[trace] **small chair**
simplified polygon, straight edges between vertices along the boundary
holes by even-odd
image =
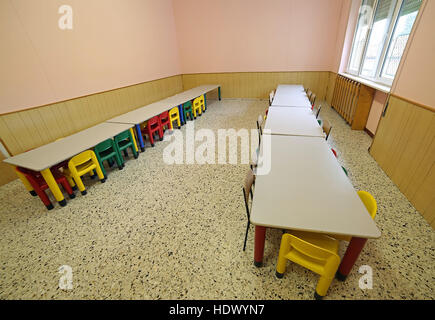
[[[269,95],[269,106],[272,105],[273,99],[275,94],[275,90],[272,90]]]
[[[329,122],[330,121],[324,120],[322,123],[322,128],[324,132],[326,135],[325,139],[327,140],[332,129],[332,127]]]
[[[88,173],[92,176],[94,175],[93,170],[95,170],[101,182],[104,183],[106,179],[105,178],[100,166],[97,158],[93,150],[86,150],[75,156],[69,160],[68,168],[63,172],[71,186],[77,185],[82,195],[86,195],[87,193],[81,177],[82,176]]]
[[[131,149],[135,159],[139,158],[138,157],[138,154],[134,145],[134,141],[130,130],[127,130],[123,132],[114,137],[114,144],[117,150],[121,163],[122,166],[124,166],[124,160],[122,156],[122,152],[123,152],[125,157],[128,157],[128,148],[130,148]]]
[[[183,104],[183,111],[185,122],[187,122],[187,118],[189,115],[189,119],[191,120],[195,119],[193,117],[192,104],[192,103],[193,102],[189,101]]]
[[[114,140],[108,139],[95,146],[94,151],[98,160],[101,169],[105,178],[108,178],[104,166],[103,161],[107,161],[110,168],[115,160],[117,164],[120,171],[123,169],[123,163],[121,159],[121,155],[119,154],[118,149],[115,144]]]
[[[251,198],[251,202],[253,198],[252,187],[252,185],[255,179],[255,177],[252,171],[253,170],[248,170],[246,176],[245,181],[245,185],[242,189],[244,198],[246,211],[247,215],[247,221],[248,219],[247,225],[244,242],[243,249],[244,252],[246,248],[246,246],[247,238],[250,225],[250,218],[249,199],[249,195]]]
[[[184,117],[183,104],[181,104],[177,106],[178,110],[179,110],[179,114],[181,126],[183,126],[186,122],[185,118]]]
[[[336,153],[335,149],[331,148],[331,150],[335,157],[338,158],[337,151]]]
[[[316,288],[314,296],[318,300],[324,297],[338,269],[340,262],[340,258],[338,254],[339,246],[339,241],[327,235],[308,232],[291,231],[291,232],[283,234],[279,254],[276,270],[276,276],[281,279],[285,273],[287,259],[321,275]]]
[[[173,121],[177,121],[178,129],[181,127],[181,123],[180,119],[179,108],[177,107],[173,107],[169,112],[169,124],[171,129],[173,129]]]
[[[18,174],[24,175],[27,180],[33,188],[33,191],[37,194],[48,210],[50,210],[54,208],[45,191],[47,189],[49,189],[48,185],[40,173],[35,171],[19,167],[14,167]],[[54,178],[57,183],[61,185],[71,200],[76,197],[72,189],[65,176],[62,175],[58,170],[54,170],[50,169]],[[66,206],[66,201],[65,199],[58,203],[62,206]]]
[[[312,106],[312,110],[313,109],[315,104],[316,98],[316,94],[313,93],[310,98],[310,102]]]
[[[321,105],[320,104],[317,108],[313,106],[313,110],[312,108],[314,114],[315,114],[317,120],[321,109]]]
[[[202,112],[202,105],[200,101],[200,97],[197,98],[193,100],[193,104],[192,106],[194,119],[196,119],[197,115],[201,116]]]
[[[260,114],[257,120],[257,128],[259,136],[259,146],[261,142],[262,128],[263,123],[264,119]]]
[[[157,117],[159,117],[160,125],[162,131],[166,130],[165,127],[165,125],[167,129],[170,129],[171,127],[170,119],[168,110],[162,113]],[[163,132],[161,138],[160,140],[163,140]]]
[[[313,93],[312,92],[312,91],[308,89],[307,93],[306,93],[309,100],[311,101],[311,97]]]
[[[202,109],[201,108],[202,112],[205,112],[207,108],[206,108],[204,95],[201,95],[199,98],[199,102],[201,103]]]
[[[147,121],[147,123],[144,129],[145,132],[142,134],[147,134],[150,141],[152,147],[154,147],[154,132],[158,132],[160,140],[163,140],[163,131],[161,127],[159,118],[160,117],[156,116]]]

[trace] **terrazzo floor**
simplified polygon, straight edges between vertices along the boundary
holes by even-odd
[[[283,280],[275,278],[275,267],[282,230],[270,230],[267,234],[263,268],[256,268],[253,264],[254,226],[250,230],[246,252],[242,251],[246,220],[246,215],[241,190],[248,165],[188,164],[168,165],[163,162],[162,152],[169,142],[163,141],[148,149],[135,160],[131,157],[122,171],[108,169],[108,180],[103,184],[85,177],[88,194],[84,197],[80,193],[63,208],[56,204],[54,210],[47,211],[38,198],[30,197],[18,179],[0,188],[0,299],[312,299],[318,276],[290,262]],[[434,256],[435,232],[399,191],[367,152],[371,139],[365,132],[351,130],[337,113],[324,104],[319,117],[330,120],[333,127],[328,143],[337,150],[339,162],[348,170],[350,179],[356,190],[366,190],[376,198],[378,205],[377,224],[383,233],[380,239],[368,241],[346,282],[333,281],[325,299],[434,299],[435,278]],[[209,101],[208,111],[194,122],[196,129],[241,128],[255,128],[258,115],[264,112],[268,104],[266,100],[226,99],[221,101]],[[59,290],[59,267],[63,265],[71,266],[73,273],[73,290]],[[373,289],[360,290],[358,267],[369,264],[373,270]],[[344,243],[340,248],[341,256],[346,249]],[[184,125],[180,132],[187,131]]]

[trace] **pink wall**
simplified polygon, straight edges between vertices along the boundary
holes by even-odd
[[[36,1],[16,0],[10,1],[1,0],[0,5],[0,38],[2,45],[0,52],[0,114],[68,99],[165,77],[180,74],[180,69],[172,0],[94,0],[90,1],[70,0],[66,1],[52,0]],[[58,25],[59,15],[58,8],[67,3],[73,7],[73,30],[59,30]]]
[[[422,5],[422,11],[414,26],[413,36],[408,41],[407,47],[392,87],[392,93],[410,100],[435,108],[435,82],[434,78],[435,72],[435,61],[434,57],[435,47],[435,39],[434,35],[435,27],[435,1],[424,1]]]
[[[349,9],[347,13],[348,18],[346,28],[344,39],[344,43],[341,50],[338,54],[339,59],[341,59],[334,72],[345,72],[347,67],[347,63],[349,58],[356,26],[360,7],[363,0],[350,0],[351,4]]]
[[[342,8],[345,12],[350,6],[350,0],[227,0],[173,0],[182,73],[242,72],[259,71],[330,71],[338,64],[337,51],[341,52],[340,44],[343,40],[336,37],[347,24],[347,15],[341,20]]]

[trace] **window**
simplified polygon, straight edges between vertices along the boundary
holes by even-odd
[[[393,80],[413,25],[420,7],[422,0],[363,0],[359,13],[358,19],[348,66],[348,73],[359,76],[366,79],[387,84],[391,84]]]

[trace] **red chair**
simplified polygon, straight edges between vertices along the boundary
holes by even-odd
[[[162,131],[162,135],[160,136],[163,136],[163,130],[165,130],[165,126],[169,129],[171,128],[170,124],[170,120],[169,113],[167,110],[159,115],[160,124]],[[162,138],[161,139],[162,141]]]
[[[332,148],[331,149],[331,150],[336,158],[338,158],[336,151]]]
[[[16,170],[24,175],[29,182],[48,210],[54,209],[51,202],[45,192],[45,190],[49,188],[46,182],[40,173],[38,172],[23,168],[17,167],[16,166]],[[57,170],[52,170],[53,177],[57,183],[62,185],[63,189],[68,193],[70,199],[75,198],[75,195],[65,176],[64,176]],[[66,206],[66,201],[65,199],[58,203],[62,206]]]
[[[152,147],[154,147],[154,132],[158,132],[160,140],[164,139],[163,138],[163,131],[159,117],[160,116],[156,116],[148,120],[147,124],[144,129],[145,132],[141,134],[147,134],[150,141]],[[168,118],[169,120],[169,115]]]

